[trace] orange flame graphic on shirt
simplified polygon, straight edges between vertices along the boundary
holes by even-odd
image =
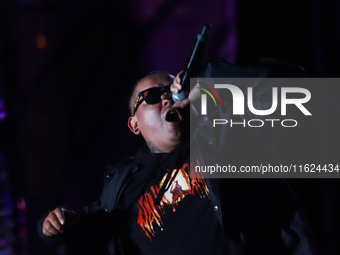
[[[139,209],[137,222],[141,227],[151,242],[154,235],[155,235],[154,224],[156,223],[161,229],[163,232],[163,223],[161,219],[164,214],[164,206],[172,206],[174,214],[176,211],[176,207],[179,202],[183,200],[186,195],[198,195],[203,199],[206,195],[210,200],[209,190],[203,177],[202,173],[195,173],[196,175],[190,178],[188,174],[189,170],[189,164],[185,163],[175,176],[177,169],[171,171],[170,185],[163,195],[159,205],[154,204],[159,192],[162,187],[167,176],[170,172],[166,173],[158,185],[152,186],[150,188],[150,192],[145,192],[138,201],[137,207]],[[198,159],[195,163],[190,164],[191,169],[195,169],[195,165],[200,166]]]

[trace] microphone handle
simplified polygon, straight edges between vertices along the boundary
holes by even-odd
[[[211,27],[211,25],[204,25],[201,32],[197,36],[197,38],[186,66],[183,75],[182,79],[182,83],[183,89],[181,93],[177,94],[172,94],[173,99],[175,102],[178,101],[185,99],[185,92],[190,91],[190,79],[191,77],[195,77],[197,74],[197,70],[203,54],[205,47],[206,44],[209,37],[209,31]]]

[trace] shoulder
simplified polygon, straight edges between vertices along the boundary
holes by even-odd
[[[105,180],[112,179],[113,176],[116,175],[121,175],[127,172],[130,172],[128,171],[137,167],[138,163],[135,157],[131,156],[130,156],[117,163],[113,165],[106,166],[106,168],[104,172],[104,176]]]

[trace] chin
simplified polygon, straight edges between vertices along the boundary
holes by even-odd
[[[183,142],[185,142],[189,140],[190,136],[189,137],[190,131],[189,129],[187,132],[179,132],[179,131],[173,134],[171,137],[172,142],[179,144]]]

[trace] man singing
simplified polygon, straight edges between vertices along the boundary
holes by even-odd
[[[188,98],[175,103],[170,95],[182,91],[181,72],[175,77],[165,72],[154,72],[139,80],[134,87],[129,103],[131,116],[128,120],[128,127],[134,134],[143,136],[146,144],[140,148],[135,157],[130,157],[113,166],[107,168],[103,193],[98,201],[81,210],[57,208],[44,217],[37,226],[41,236],[62,254],[177,254],[228,254],[232,255],[245,254],[315,254],[308,227],[297,202],[286,183],[280,179],[263,180],[221,179],[209,179],[201,173],[190,174],[190,169],[213,159],[213,153],[226,144],[233,149],[225,153],[225,160],[248,160],[253,151],[250,146],[245,146],[244,151],[251,149],[251,153],[245,153],[240,157],[240,151],[232,142],[236,137],[231,134],[212,137],[210,116],[197,117],[194,135],[190,137],[190,116],[197,116],[197,112],[191,103],[200,97],[200,90],[195,87],[190,91]],[[222,60],[216,60],[208,65],[226,73],[231,72],[234,77],[241,76],[254,67],[240,67]],[[267,77],[273,74],[275,68],[261,66],[255,71],[262,77]],[[229,112],[217,109],[215,113],[224,119]]]

